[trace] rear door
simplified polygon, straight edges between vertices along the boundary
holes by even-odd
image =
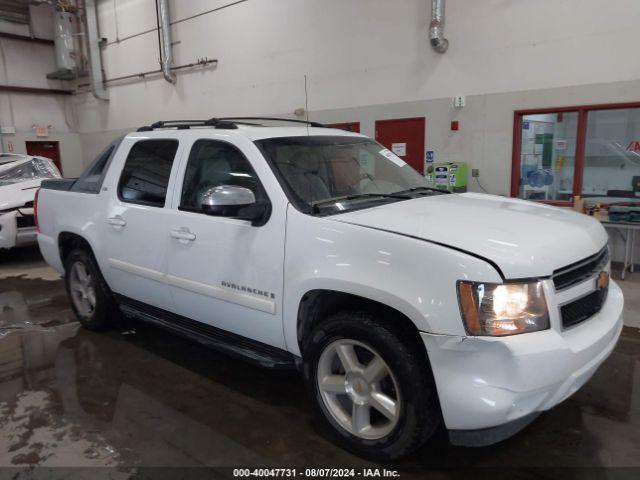
[[[196,139],[185,152],[178,177],[185,180],[177,182],[173,202],[174,214],[170,219],[165,236],[169,240],[167,281],[173,296],[177,314],[279,348],[284,348],[282,324],[282,301],[286,211],[281,193],[271,187],[277,182],[255,145],[244,137],[225,137]],[[211,188],[224,185],[233,185],[252,189],[257,199],[267,200],[272,205],[270,217],[264,225],[254,226],[248,221],[205,215],[201,209],[201,199],[204,192]],[[268,195],[264,178],[269,182]]]
[[[164,208],[171,203],[171,195],[180,147],[178,140],[169,138],[146,138],[136,137],[124,139],[112,163],[106,182],[109,200],[106,207],[95,220],[103,223],[104,232],[102,269],[107,282],[116,294],[166,310],[172,309],[169,290],[165,282],[167,268],[168,226],[169,208]]]

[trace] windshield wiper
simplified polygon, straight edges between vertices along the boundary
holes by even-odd
[[[446,193],[448,194],[452,192],[449,191],[444,189],[440,189],[432,187],[414,187],[412,188],[396,192],[394,192],[394,195],[400,195],[410,193],[425,191],[433,192]]]
[[[340,197],[337,197],[319,201],[312,204],[313,211],[317,213],[319,209],[322,205],[326,205],[335,203],[346,200],[354,200],[368,198],[391,198],[395,199],[408,200],[412,198],[412,197],[406,195],[402,195],[397,192],[389,194],[377,193],[371,193],[353,194]]]

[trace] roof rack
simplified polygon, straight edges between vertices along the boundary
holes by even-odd
[[[211,127],[219,129],[238,129],[237,125],[233,122],[226,121],[215,118],[205,120],[175,120],[159,121],[147,126],[140,127],[137,132],[151,131],[164,128],[175,128],[179,130],[188,129],[192,127]]]
[[[263,126],[260,124],[251,122],[260,121],[274,121],[305,124],[313,127],[324,128],[328,128],[320,123],[294,119],[267,117],[237,117],[215,118],[216,117],[205,120],[173,120],[159,121],[147,126],[139,127],[138,132],[152,131],[157,129],[170,128],[174,128],[179,130],[188,129],[195,127],[212,127],[218,129],[237,129],[238,124],[242,125]]]
[[[323,128],[327,128],[326,126],[320,123],[316,122],[294,119],[281,118],[269,117],[224,117],[217,120],[230,121],[234,122],[239,120],[258,121],[275,121],[295,123],[305,124],[314,127]],[[240,121],[236,123],[241,123]]]

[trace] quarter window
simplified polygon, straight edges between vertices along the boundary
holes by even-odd
[[[117,148],[123,140],[121,136],[104,149],[96,158],[77,181],[73,184],[72,191],[78,191],[86,193],[99,193],[107,170]]]
[[[184,178],[180,208],[186,210],[200,212],[204,194],[210,189],[218,186],[227,185],[244,187],[252,190],[258,202],[266,199],[257,176],[246,157],[234,146],[226,142],[211,140],[199,140],[194,143],[189,158]]]
[[[118,187],[118,194],[120,199],[126,202],[143,204],[158,207],[163,207],[165,203],[167,188],[173,163],[178,147],[178,140],[144,140],[136,143],[131,149],[125,163]]]

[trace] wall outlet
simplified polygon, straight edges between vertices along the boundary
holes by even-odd
[[[472,176],[473,178],[477,178],[481,176],[480,175],[479,169],[472,169]]]

